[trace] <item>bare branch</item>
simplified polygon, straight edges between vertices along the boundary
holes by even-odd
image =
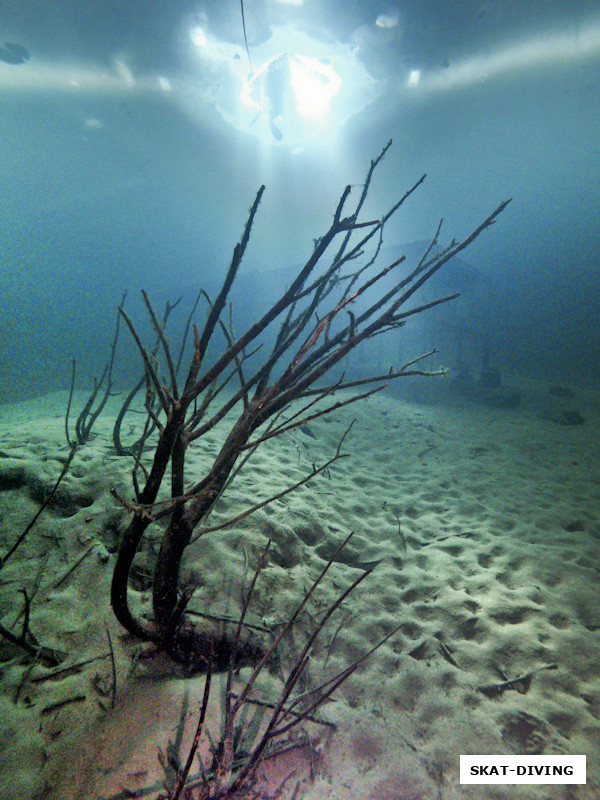
[[[171,391],[176,399],[178,395],[176,369],[172,357],[169,345],[164,334],[163,327],[157,318],[147,293],[145,290],[142,290],[142,296],[158,338],[162,346],[169,371],[171,384]]]

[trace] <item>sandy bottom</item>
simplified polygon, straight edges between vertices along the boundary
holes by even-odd
[[[357,670],[322,713],[338,726],[335,733],[318,726],[308,754],[293,753],[265,778],[271,788],[294,767],[307,800],[592,800],[600,797],[600,462],[600,412],[597,398],[581,393],[571,400],[587,421],[563,426],[542,415],[548,387],[521,384],[522,406],[502,410],[458,399],[426,405],[381,394],[267,445],[239,475],[226,504],[214,512],[213,523],[241,511],[245,498],[260,499],[281,490],[330,457],[352,417],[356,419],[341,459],[324,475],[252,515],[229,531],[205,535],[191,549],[186,569],[199,586],[190,607],[236,616],[242,588],[268,537],[274,542],[251,608],[252,619],[273,630],[286,618],[336,545],[352,529],[356,533],[315,600],[314,616],[365,568],[377,567],[338,612],[309,667],[316,680],[358,658],[396,626],[400,630]],[[152,796],[134,792],[162,782],[177,746],[184,759],[196,723],[204,677],[184,678],[165,657],[153,654],[119,627],[109,605],[110,578],[124,513],[108,492],[111,486],[130,497],[130,463],[111,450],[111,411],[98,420],[96,437],[78,451],[54,501],[0,573],[0,623],[19,636],[24,621],[25,591],[30,604],[29,627],[40,643],[66,654],[61,666],[50,668],[0,639],[0,798],[62,800]],[[63,432],[65,396],[59,394],[0,408],[0,553],[4,554],[32,517],[57,476],[68,451]],[[460,786],[459,754],[587,754],[587,785]],[[155,542],[150,541],[140,556],[133,593],[142,605]],[[191,478],[218,447],[217,435],[194,449]],[[113,704],[109,635],[114,649],[117,693]],[[304,617],[293,635],[299,648],[308,622]],[[529,674],[528,678],[495,690],[488,688]],[[218,691],[208,713],[218,719]]]

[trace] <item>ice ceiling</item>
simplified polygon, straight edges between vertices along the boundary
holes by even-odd
[[[273,0],[270,7],[294,7],[283,24],[279,14],[272,14],[277,23],[269,23],[268,4],[263,4],[263,34],[244,51],[239,44],[211,33],[210,14],[201,11],[188,33],[192,44],[191,61],[196,61],[201,91],[230,125],[265,140],[296,146],[336,135],[349,119],[373,104],[379,97],[393,107],[410,102],[432,92],[447,91],[546,64],[581,60],[600,51],[600,13],[578,24],[553,21],[551,12],[542,28],[527,30],[528,25],[494,42],[490,31],[499,21],[498,6],[511,4],[465,4],[460,18],[467,30],[482,30],[482,40],[467,46],[464,28],[453,29],[451,15],[445,20],[434,15],[424,27],[432,39],[425,43],[422,30],[415,35],[416,24],[406,4],[377,6],[367,3],[346,6],[347,14],[342,37],[333,20],[328,24],[311,19],[311,10],[316,4],[299,0]],[[356,26],[348,25],[355,11]],[[242,27],[246,19],[240,2]],[[246,3],[252,13],[257,4]]]
[[[212,0],[195,3],[145,3],[136,12],[136,4],[106,14],[93,3],[58,0],[52,15],[32,0],[25,0],[4,19],[4,44],[0,49],[0,79],[5,88],[24,91],[43,91],[166,94],[200,122],[206,122],[208,106],[230,127],[269,145],[293,149],[336,138],[349,120],[369,108],[382,113],[407,106],[434,92],[449,92],[460,87],[553,64],[582,61],[600,52],[600,13],[596,2],[546,0],[542,3],[502,0],[431,2],[410,0],[400,3],[323,0]]]

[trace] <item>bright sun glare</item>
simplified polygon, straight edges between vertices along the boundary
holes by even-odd
[[[323,117],[328,113],[331,101],[341,88],[341,79],[330,65],[299,55],[295,55],[291,68],[290,86],[293,92],[298,113],[303,116],[314,117]]]
[[[210,101],[225,120],[235,128],[245,131],[268,143],[297,147],[319,138],[334,136],[348,119],[371,102],[380,92],[379,83],[372,78],[358,60],[352,48],[347,45],[322,43],[291,28],[273,28],[271,38],[251,49],[252,69],[241,47],[215,40],[195,29],[189,33],[194,46],[194,57],[199,63],[200,71],[213,77],[211,85],[202,86],[203,97]]]
[[[330,64],[297,54],[279,54],[263,64],[245,80],[240,95],[240,99],[243,105],[268,120],[275,139],[284,138],[277,125],[288,127],[293,123],[296,127],[302,118],[311,119],[315,122],[325,122],[330,113],[332,100],[338,93],[342,85],[342,80]]]

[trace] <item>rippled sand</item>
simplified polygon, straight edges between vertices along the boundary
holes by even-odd
[[[363,570],[375,568],[339,612],[311,658],[309,680],[319,681],[364,654],[396,626],[399,631],[358,669],[321,713],[338,726],[335,734],[314,725],[311,753],[296,751],[264,777],[272,788],[294,767],[299,780],[315,772],[303,795],[311,800],[455,800],[459,798],[592,800],[600,795],[600,601],[598,596],[600,528],[600,414],[597,398],[580,392],[576,400],[586,423],[560,426],[543,414],[546,386],[523,385],[520,408],[498,409],[450,396],[430,406],[381,394],[266,445],[239,475],[226,502],[213,515],[214,524],[240,512],[247,497],[257,500],[277,492],[332,456],[343,431],[357,418],[343,450],[350,455],[322,475],[223,533],[207,534],[190,548],[185,573],[200,584],[190,608],[236,616],[242,588],[268,537],[274,542],[250,612],[253,620],[272,629],[284,620],[345,534],[356,531],[285,651],[291,659],[313,617]],[[26,658],[13,646],[1,640],[0,796],[17,800],[109,797],[151,785],[165,777],[160,757],[183,719],[181,754],[193,734],[204,678],[184,679],[163,656],[154,655],[121,630],[109,606],[110,577],[123,513],[108,492],[112,485],[128,497],[131,463],[111,452],[111,410],[97,422],[98,436],[79,450],[56,498],[0,574],[1,623],[16,633],[23,626],[24,588],[31,603],[30,629],[42,644],[67,653],[60,674]],[[0,408],[0,552],[4,553],[39,507],[40,500],[55,481],[68,450],[64,442],[64,394]],[[588,785],[569,787],[519,786],[460,787],[457,766],[460,753],[504,753],[587,754]],[[139,558],[132,595],[143,606],[152,556],[151,542]],[[191,476],[198,474],[220,441],[216,435],[192,450]],[[112,676],[107,630],[114,646],[117,675],[117,701],[111,709]],[[218,720],[218,695],[209,713]],[[277,674],[267,681],[276,693]]]

